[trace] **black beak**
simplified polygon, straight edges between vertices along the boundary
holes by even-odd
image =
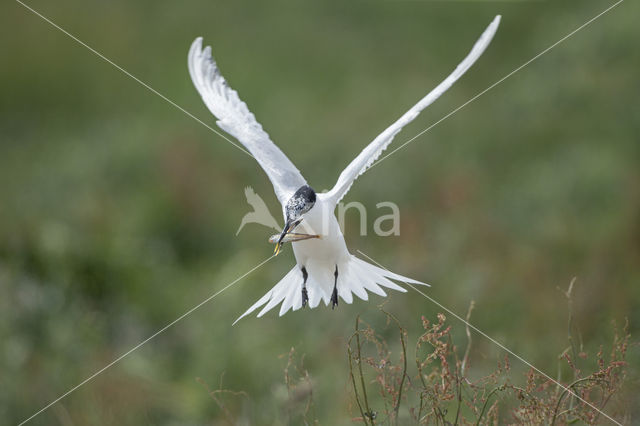
[[[286,235],[290,232],[300,223],[302,219],[295,220],[297,221],[287,220],[287,221],[274,250],[274,256],[278,255],[282,246],[282,241]]]

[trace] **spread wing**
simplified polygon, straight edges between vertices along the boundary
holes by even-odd
[[[218,120],[216,125],[240,141],[254,157],[265,171],[274,187],[275,192],[281,204],[285,204],[297,189],[307,183],[297,168],[271,140],[245,104],[238,96],[237,92],[228,86],[211,55],[211,47],[202,48],[202,38],[198,37],[192,44],[188,56],[188,64],[190,75],[195,86],[208,108]]]
[[[474,63],[483,53],[491,41],[498,27],[501,18],[498,14],[483,33],[467,56],[448,77],[401,117],[378,136],[354,159],[340,175],[334,189],[323,195],[329,200],[336,204],[343,198],[357,177],[364,173],[390,144],[396,134],[400,132],[403,127],[415,119],[421,111],[431,104],[452,86]]]

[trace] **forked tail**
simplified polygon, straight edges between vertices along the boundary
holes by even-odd
[[[368,291],[386,297],[383,287],[397,291],[406,292],[404,288],[392,281],[393,280],[412,284],[429,285],[419,281],[399,275],[366,262],[350,254],[349,260],[340,265],[337,285],[338,295],[345,303],[352,304],[354,294],[363,300],[368,300]],[[291,309],[295,311],[302,307],[302,298],[301,293],[303,278],[299,267],[295,266],[269,291],[236,320],[234,324],[257,309],[265,305],[256,317],[261,317],[270,310],[282,302],[279,315],[283,315]],[[333,286],[333,281],[327,278],[333,276],[332,271],[328,274],[314,274],[314,269],[310,269],[306,286],[309,294],[309,308],[316,308],[322,299],[328,306]]]

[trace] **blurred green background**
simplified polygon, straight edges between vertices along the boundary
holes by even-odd
[[[249,224],[235,237],[242,216],[250,210],[242,190],[250,185],[279,213],[270,184],[256,162],[17,3],[1,5],[0,130],[0,418],[9,425],[27,417],[272,254],[268,228]],[[555,377],[559,355],[567,345],[567,302],[561,291],[576,276],[574,319],[589,353],[610,342],[612,320],[621,325],[628,316],[632,335],[640,332],[640,140],[638,2],[627,1],[393,155],[356,181],[345,201],[359,200],[369,209],[368,236],[359,237],[355,209],[347,215],[346,237],[352,250],[360,249],[394,271],[432,283],[428,294],[461,315],[473,298],[477,303],[472,323]],[[496,13],[504,16],[493,44],[468,74],[397,137],[393,149],[614,3],[602,1],[445,1],[217,2],[32,0],[28,4],[210,125],[215,123],[191,83],[186,66],[187,49],[197,35],[211,45],[221,70],[271,136],[318,191],[332,186],[343,167],[372,139],[440,81],[464,56]],[[347,372],[346,345],[358,313],[385,332],[378,296],[341,307],[246,319],[231,328],[231,322],[287,272],[295,262],[289,246],[285,252],[34,419],[32,424],[211,424],[222,420],[222,412],[195,378],[200,377],[215,390],[224,375],[223,388],[248,392],[249,402],[235,402],[239,418],[263,425],[285,423],[284,355],[295,345],[313,379],[316,414],[323,424],[350,424],[355,415]],[[399,317],[414,342],[421,328],[420,315],[433,319],[441,309],[414,293],[393,293],[385,307]],[[401,236],[379,238],[371,232],[378,202],[390,200],[401,207]],[[472,375],[491,369],[503,352],[479,336],[474,339]],[[631,349],[630,386],[637,386],[638,348]],[[634,416],[639,404],[633,391],[625,401]],[[527,367],[511,361],[518,378]],[[463,326],[453,331],[464,342]]]

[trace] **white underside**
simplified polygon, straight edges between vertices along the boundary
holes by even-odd
[[[386,294],[382,287],[404,292],[407,291],[391,280],[423,285],[427,284],[402,276],[370,264],[350,254],[334,213],[334,205],[324,199],[323,194],[319,194],[313,209],[303,215],[303,221],[296,227],[296,232],[320,235],[319,239],[310,239],[292,243],[297,265],[270,290],[241,316],[235,322],[264,305],[257,316],[260,317],[282,302],[280,313],[280,317],[291,309],[296,310],[302,308],[302,285],[303,281],[302,268],[306,269],[308,276],[306,285],[309,299],[309,308],[316,308],[322,300],[328,306],[334,286],[336,266],[338,271],[337,288],[339,298],[349,304],[353,302],[353,294],[364,300],[368,300],[367,290],[384,297]]]

